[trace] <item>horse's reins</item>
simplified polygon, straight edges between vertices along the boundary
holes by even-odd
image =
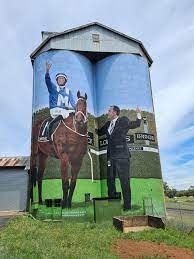
[[[75,122],[75,118],[77,114],[81,113],[84,118],[84,122],[85,124],[88,120],[87,115],[86,115],[81,111],[77,111],[77,107],[76,106],[76,111],[75,115],[73,119],[74,130],[65,124],[64,120],[62,120],[62,122],[66,128],[80,136],[84,137],[87,136],[88,133],[84,134],[82,134],[76,131]],[[82,100],[86,100],[84,98],[80,97],[78,100],[78,101],[82,99]]]
[[[62,120],[62,122],[66,128],[80,136],[84,137],[87,136],[87,132],[86,134],[82,134],[78,132],[75,130],[74,130],[65,124],[64,120]],[[74,127],[75,127],[75,126],[74,125]]]
[[[81,111],[77,111],[75,114],[75,118],[77,114],[81,113],[83,115],[84,119],[84,123],[86,123],[88,120],[87,115],[86,115]]]

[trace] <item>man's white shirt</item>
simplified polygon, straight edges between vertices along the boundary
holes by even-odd
[[[116,118],[111,121],[108,129],[109,134],[111,135],[112,131],[113,132],[115,125],[116,122],[118,118],[118,115]]]
[[[140,119],[142,118],[141,113],[139,111],[137,114],[137,118]]]

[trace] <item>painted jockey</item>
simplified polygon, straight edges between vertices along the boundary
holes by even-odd
[[[70,90],[66,87],[67,77],[64,73],[58,73],[55,78],[56,78],[57,85],[54,84],[51,80],[49,73],[52,64],[46,62],[46,67],[45,82],[47,86],[49,94],[49,102],[50,114],[53,119],[49,124],[48,138],[51,140],[51,131],[54,124],[56,122],[60,120],[64,119],[68,117],[70,113],[74,112],[76,107],[76,103],[75,102],[72,94]]]

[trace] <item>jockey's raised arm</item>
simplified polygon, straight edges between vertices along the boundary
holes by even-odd
[[[53,94],[51,93],[56,93],[57,89],[56,85],[52,83],[49,73],[50,69],[52,65],[53,64],[51,64],[47,62],[46,63],[46,67],[45,82],[46,83],[49,93]]]
[[[47,61],[46,62],[46,73],[49,73],[50,67],[51,69],[52,64]]]
[[[67,75],[62,72],[56,74],[55,77],[56,83],[52,83],[50,75],[50,71],[52,64],[47,61],[45,64],[45,81],[49,94],[49,104],[50,114],[52,118],[48,126],[48,140],[52,142],[51,136],[52,128],[55,123],[68,117],[68,116],[73,112],[71,111],[76,109],[76,103],[72,94],[72,93],[66,85],[68,79]]]

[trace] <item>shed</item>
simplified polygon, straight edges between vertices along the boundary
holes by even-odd
[[[28,179],[29,157],[1,157],[0,160],[0,211],[22,211],[26,210],[27,205],[28,193]]]

